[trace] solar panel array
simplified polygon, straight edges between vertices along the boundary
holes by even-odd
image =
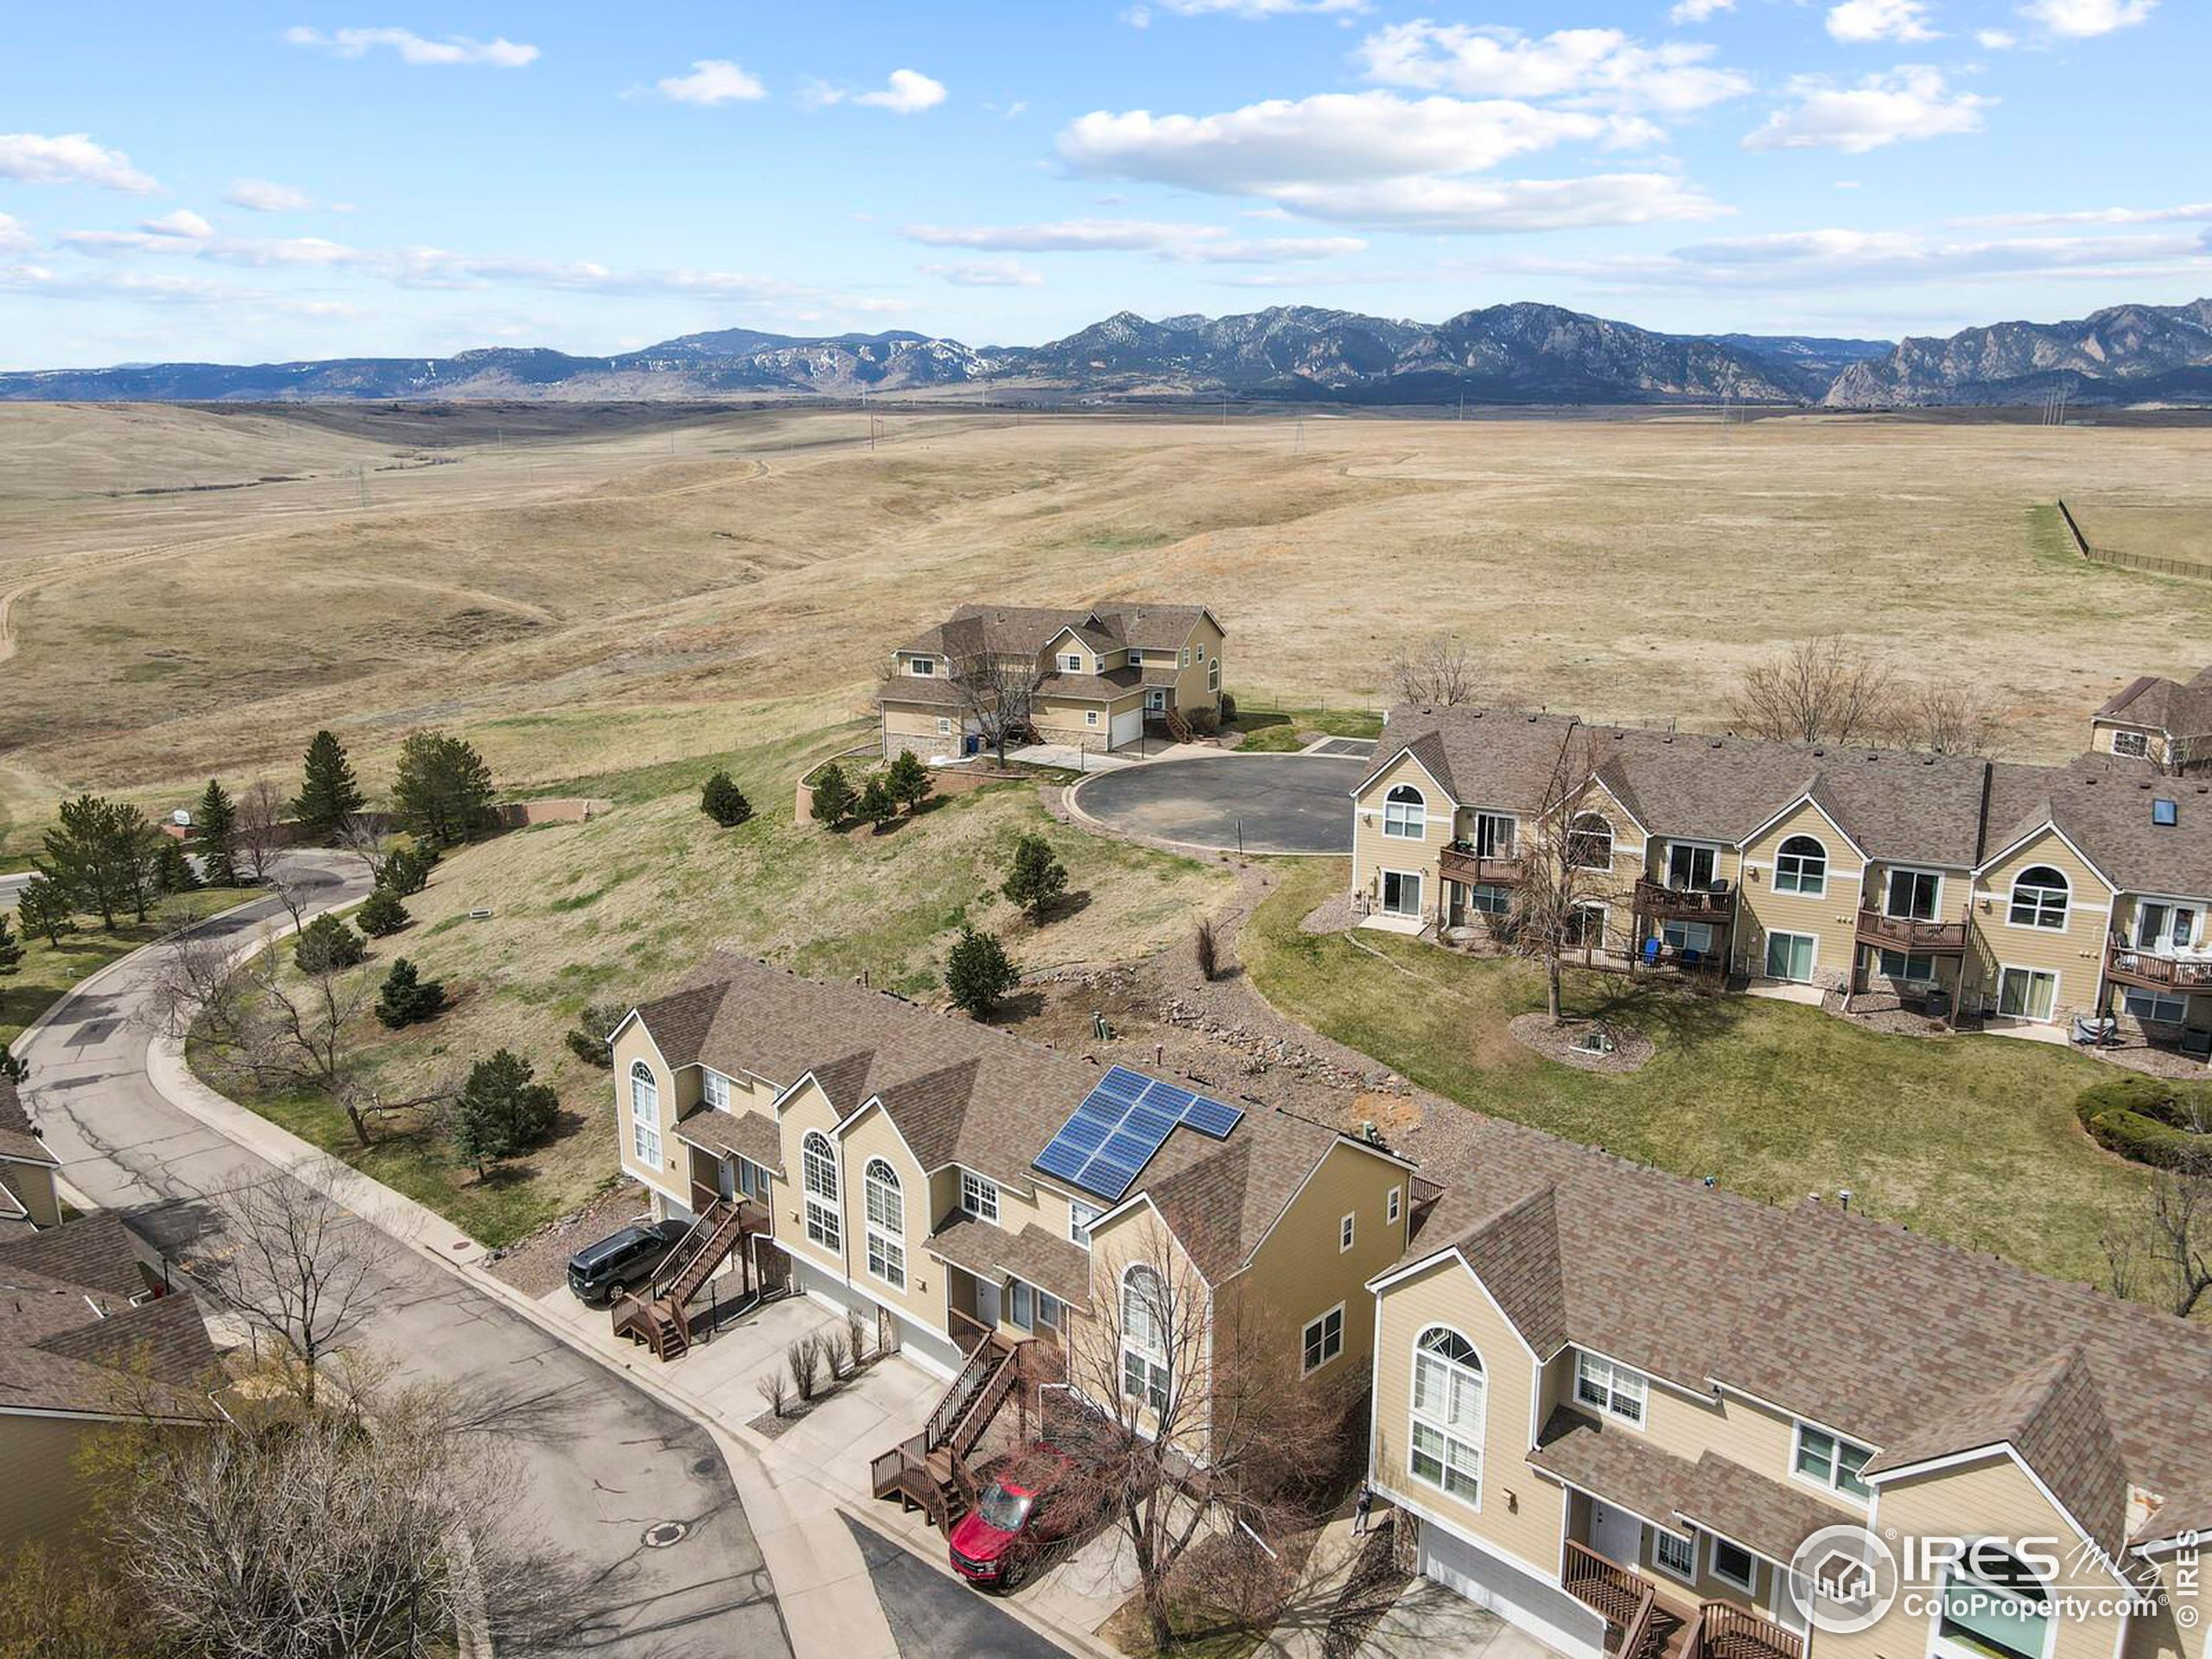
[[[1118,1065],[1109,1068],[1034,1162],[1038,1169],[1113,1202],[1119,1202],[1179,1122],[1217,1140],[1225,1140],[1243,1117],[1240,1109]]]

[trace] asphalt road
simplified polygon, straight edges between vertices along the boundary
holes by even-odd
[[[721,1454],[705,1431],[542,1332],[524,1318],[410,1250],[393,1251],[376,1305],[355,1338],[398,1362],[403,1375],[488,1382],[542,1405],[550,1429],[510,1442],[526,1479],[527,1520],[577,1575],[573,1624],[555,1651],[689,1659],[738,1653],[769,1659],[791,1652],[764,1565]],[[163,1101],[146,1076],[149,961],[133,958],[89,991],[74,994],[26,1046],[33,1113],[68,1181],[168,1255],[204,1237],[215,1224],[206,1197],[233,1181],[267,1172],[269,1166]],[[310,878],[328,896],[358,896],[362,877],[328,861]],[[656,1522],[674,1519],[690,1529],[673,1548],[647,1549],[640,1535]],[[276,906],[268,901],[211,926],[232,933],[258,925]]]
[[[1207,848],[1253,853],[1351,854],[1352,842],[1351,791],[1372,767],[1365,758],[1287,754],[1242,755],[1231,754],[1164,760],[1096,775],[1077,785],[1073,799],[1082,811],[1113,830]]]
[[[15,907],[22,889],[31,880],[31,872],[24,872],[12,874],[0,874],[0,910],[12,911]]]
[[[1000,1608],[993,1599],[915,1559],[911,1554],[847,1516],[843,1521],[861,1551],[901,1659],[1067,1659],[1064,1650]]]

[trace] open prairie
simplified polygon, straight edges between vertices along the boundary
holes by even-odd
[[[2080,743],[2084,711],[2135,672],[2195,670],[2212,639],[2212,586],[2089,566],[2075,557],[2050,506],[2058,495],[2202,512],[2212,506],[2212,430],[2192,427],[2031,427],[1805,416],[1726,425],[1713,416],[1434,421],[1234,413],[1224,420],[944,412],[870,417],[852,410],[10,406],[0,409],[0,850],[17,850],[62,787],[124,788],[156,804],[208,774],[289,773],[315,727],[337,728],[373,781],[404,730],[429,721],[469,731],[507,785],[550,785],[798,735],[859,712],[887,646],[966,597],[1072,602],[1125,594],[1204,599],[1230,629],[1230,687],[1247,700],[1351,703],[1376,697],[1381,663],[1402,639],[1449,628],[1476,643],[1498,697],[1619,718],[1713,719],[1742,665],[1783,641],[1830,630],[1871,643],[1916,672],[1986,683],[2014,706],[2031,752],[2056,755]]]

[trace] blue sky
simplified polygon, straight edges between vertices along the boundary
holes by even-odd
[[[424,353],[520,343],[602,353],[722,326],[793,332],[910,327],[984,344],[1045,340],[1116,310],[1224,313],[1299,302],[1429,320],[1509,299],[1541,298],[1664,329],[1897,334],[2212,294],[2212,155],[2202,111],[2212,6],[2195,0],[1058,0],[1046,3],[371,4],[344,9],[242,3],[14,8],[0,64],[0,365]]]

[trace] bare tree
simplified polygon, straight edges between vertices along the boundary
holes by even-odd
[[[289,802],[275,785],[264,779],[247,788],[237,798],[231,843],[235,866],[255,884],[266,882],[290,841]]]
[[[2005,706],[1973,687],[1916,683],[1898,687],[1882,721],[1884,740],[1892,745],[1941,755],[1982,757],[1999,752],[2016,734]]]
[[[1547,977],[1547,1013],[1555,1025],[1562,1017],[1562,985],[1566,952],[1591,946],[1593,912],[1622,897],[1622,886],[1614,874],[1611,827],[1597,807],[1600,789],[1586,729],[1575,724],[1563,733],[1546,782],[1533,834],[1524,835],[1520,847],[1522,878],[1497,938],[1505,950],[1542,967]]]
[[[283,1361],[283,1373],[304,1404],[314,1406],[323,1363],[353,1337],[394,1249],[388,1236],[289,1175],[274,1172],[228,1187],[213,1196],[221,1230],[187,1266],[192,1276],[238,1315]]]
[[[1399,701],[1428,706],[1452,707],[1477,701],[1481,690],[1481,674],[1471,647],[1454,634],[1433,635],[1415,652],[1402,643],[1385,667],[1386,678]]]
[[[1229,1584],[1209,1585],[1210,1571],[1248,1580],[1256,1562],[1281,1561],[1286,1538],[1312,1519],[1316,1447],[1332,1444],[1347,1402],[1337,1392],[1300,1378],[1296,1334],[1271,1312],[1230,1290],[1213,1291],[1162,1225],[1147,1221],[1132,1238],[1100,1249],[1103,1287],[1093,1315],[1071,1327],[1066,1361],[1075,1421],[1053,1428],[1054,1441],[1073,1461],[1070,1503],[1120,1530],[1135,1562],[1154,1650],[1172,1650],[1174,1603],[1181,1594],[1217,1607],[1233,1605]],[[1269,1549],[1247,1553],[1238,1546],[1256,1539]]]
[[[963,707],[1002,766],[1010,735],[1033,728],[1034,697],[1049,671],[1039,658],[1002,655],[981,649],[951,660],[948,682],[960,696]]]
[[[336,845],[362,861],[372,887],[381,885],[394,846],[391,815],[365,807],[342,815],[336,828]]]
[[[2190,1317],[2212,1288],[2212,1153],[2189,1150],[2173,1167],[2155,1169],[2139,1213],[2107,1226],[2101,1239],[2114,1294],[2161,1304],[2180,1317]]]
[[[1864,651],[1832,634],[1805,640],[1748,670],[1730,706],[1730,717],[1738,732],[1769,740],[1841,743],[1879,739],[1887,716],[1892,685],[1888,671]]]

